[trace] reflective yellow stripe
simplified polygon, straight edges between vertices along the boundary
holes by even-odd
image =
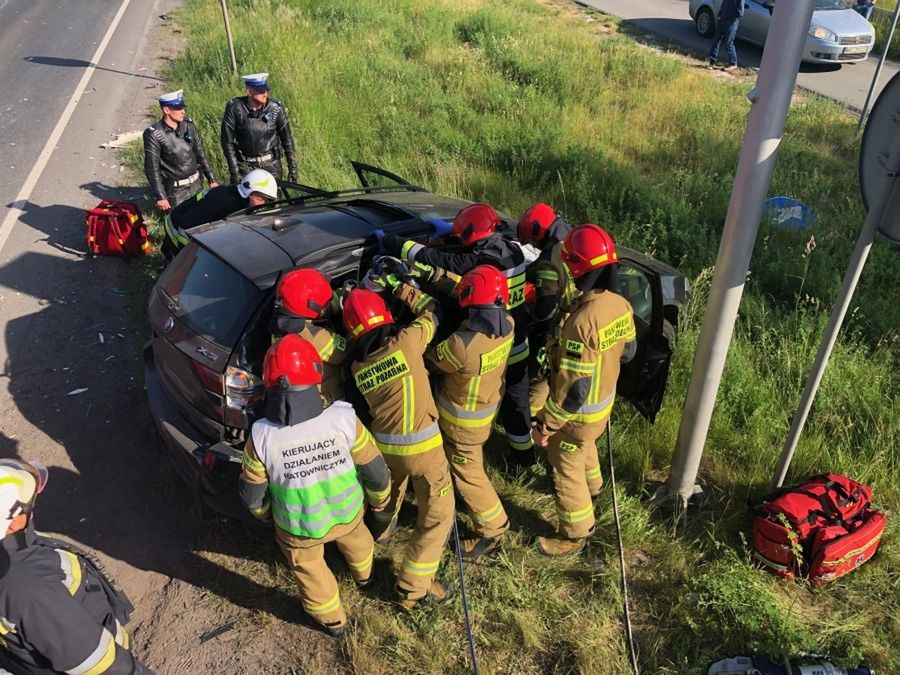
[[[593,514],[593,505],[588,505],[586,508],[575,511],[567,511],[557,508],[557,514],[560,520],[570,523],[576,523],[590,518]]]
[[[421,293],[421,298],[414,304],[413,310],[415,314],[419,314],[433,301],[432,297],[424,293]]]
[[[512,349],[509,358],[507,362],[507,366],[520,362],[528,358],[529,354],[529,347],[527,343],[523,343],[523,345],[518,345]]]
[[[520,273],[508,278],[509,302],[506,309],[512,309],[524,303],[525,301],[525,290],[526,276],[524,272]]]
[[[614,397],[613,400],[604,407],[597,411],[576,413],[571,418],[572,421],[586,424],[591,423],[598,422],[609,416],[614,403]]]
[[[358,434],[356,439],[351,448],[351,453],[355,454],[364,448],[367,443],[373,442],[373,438],[367,428],[362,427],[362,431]]]
[[[259,475],[266,475],[265,465],[244,451],[242,454],[242,468]]]
[[[601,470],[599,466],[594,467],[586,469],[586,478],[591,479],[599,477],[601,474]]]
[[[440,417],[456,426],[470,429],[488,426],[492,423],[497,408],[485,409],[490,415],[480,418],[464,418],[456,415],[445,407],[438,405],[438,412]]]
[[[261,519],[266,519],[271,510],[271,506],[270,502],[266,502],[264,505],[258,508],[251,508],[249,509],[252,515],[256,518]]]
[[[564,410],[556,404],[553,400],[548,398],[545,404],[544,409],[551,415],[564,422],[568,421],[572,418],[573,414]]]
[[[403,402],[403,410],[402,433],[409,434],[413,432],[414,416],[414,402],[413,381],[412,376],[407,376],[402,379],[403,388],[402,392]]]
[[[400,257],[408,261],[414,261],[416,254],[425,247],[412,240],[406,240],[401,248],[401,253]]]
[[[434,336],[434,324],[431,320],[417,319],[409,325],[417,327],[424,331],[426,335],[426,343],[430,343]]]
[[[68,551],[57,549],[57,553],[59,554],[61,563],[61,568],[64,574],[63,582],[70,594],[74,596],[79,589],[82,578],[82,573],[79,561],[76,555]]]
[[[559,366],[561,370],[567,370],[572,372],[591,375],[595,372],[596,363],[587,363],[561,357]]]
[[[463,364],[459,361],[453,353],[448,338],[437,345],[436,354],[439,359],[443,359],[449,362],[455,369],[460,370],[463,368]]]
[[[320,358],[324,361],[330,357],[334,351],[335,346],[335,342],[333,337],[329,335],[329,339],[319,352]]]
[[[496,504],[486,511],[472,514],[473,518],[478,522],[484,523],[493,520],[498,517],[503,510],[502,503],[498,500]]]
[[[116,643],[111,633],[104,628],[101,634],[99,643],[93,652],[83,661],[75,667],[66,671],[69,675],[98,675],[108,670],[115,660],[115,655]]]
[[[557,272],[552,270],[545,269],[538,271],[536,275],[537,279],[550,280],[556,281],[560,278]]]
[[[435,436],[420,442],[409,444],[387,443],[379,441],[376,437],[376,444],[379,450],[384,454],[402,456],[407,456],[425,453],[442,445],[442,437],[439,432]]]
[[[467,411],[475,410],[478,400],[478,396],[481,380],[481,376],[475,376],[470,380],[465,407]]]
[[[507,442],[509,446],[516,450],[525,451],[529,450],[533,448],[533,441],[529,433],[527,434],[519,436],[510,434],[506,434]]]
[[[381,491],[377,491],[366,488],[365,491],[375,502],[380,503],[387,499],[390,493],[390,483],[388,487]]]
[[[323,604],[317,605],[308,604],[304,599],[303,603],[304,608],[308,613],[315,614],[322,614],[336,611],[340,606],[339,591],[335,593],[332,599]]]
[[[433,575],[437,571],[440,561],[429,562],[421,563],[404,558],[402,565],[403,569],[411,574],[418,576],[426,576]]]
[[[355,570],[363,571],[371,567],[373,562],[374,550],[374,546],[373,546],[366,558],[362,561],[358,562],[354,562],[348,559],[347,560],[348,566]]]

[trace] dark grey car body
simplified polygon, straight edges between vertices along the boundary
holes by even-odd
[[[268,207],[240,212],[222,221],[192,229],[188,233],[191,242],[164,271],[149,296],[151,336],[144,349],[146,388],[153,418],[181,476],[215,509],[243,518],[244,512],[237,504],[236,478],[240,470],[240,452],[251,424],[261,412],[261,389],[252,378],[260,376],[263,353],[270,343],[268,329],[274,286],[282,273],[297,267],[315,267],[329,277],[336,288],[349,279],[357,280],[364,273],[377,249],[372,232],[378,228],[416,238],[427,238],[432,227],[421,218],[427,214],[451,220],[468,201],[433,194],[377,168],[354,164],[363,187],[334,193],[287,183],[280,187],[292,198]],[[639,336],[638,356],[623,369],[618,391],[651,420],[659,409],[665,387],[679,307],[687,298],[687,281],[675,269],[620,246],[622,291],[634,305]]]

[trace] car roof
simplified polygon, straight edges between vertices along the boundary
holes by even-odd
[[[327,257],[329,253],[370,236],[374,230],[397,231],[410,234],[424,231],[429,227],[422,218],[431,215],[450,220],[469,202],[424,191],[404,190],[330,198],[312,198],[301,203],[287,204],[275,209],[237,213],[223,220],[193,228],[188,232],[189,237],[227,263],[262,288],[268,288],[280,271],[302,264],[309,264]]]

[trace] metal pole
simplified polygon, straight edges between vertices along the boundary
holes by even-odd
[[[898,2],[893,14],[891,26],[884,45],[862,110],[858,122],[857,133],[862,128],[869,109],[870,104],[879,79],[882,68],[887,55],[900,14],[900,2]]]
[[[874,198],[876,202],[869,211],[851,258],[850,265],[845,275],[842,288],[832,311],[825,333],[792,423],[770,487],[774,489],[782,485],[823,375],[870,250],[883,219],[900,218],[900,189],[896,176],[900,171],[900,124],[898,128],[883,174],[881,186]]]
[[[453,513],[453,534],[459,575],[461,599],[464,613],[464,619],[469,649],[469,653],[473,675],[480,675],[477,658],[474,636],[470,616],[466,593],[462,553],[456,516],[456,512]]]
[[[755,88],[749,94],[752,105],[736,173],[711,287],[707,308],[702,327],[667,487],[669,495],[679,495],[685,508],[692,494],[728,350],[777,153],[783,132],[813,11],[814,0],[776,3]]]
[[[230,57],[231,64],[234,76],[238,76],[238,72],[232,34],[227,9],[226,0],[221,0],[221,6],[224,22]]]

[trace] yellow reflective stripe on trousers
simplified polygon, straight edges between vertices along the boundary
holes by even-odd
[[[305,600],[303,600],[304,609],[311,614],[323,614],[335,611],[340,608],[339,590],[330,600],[324,603],[317,605],[310,604]]]
[[[574,511],[566,511],[557,507],[557,514],[560,520],[570,523],[576,523],[590,518],[593,514],[593,506],[592,504],[582,509]]]
[[[99,675],[108,670],[115,660],[115,653],[116,643],[112,635],[108,630],[104,628],[100,636],[100,640],[97,646],[91,654],[83,661],[78,665],[71,669],[64,671],[69,675]]]
[[[419,562],[413,561],[407,558],[404,558],[402,565],[403,570],[415,576],[430,576],[436,573],[440,562],[439,560],[432,562]]]
[[[167,214],[164,220],[164,229],[166,234],[173,243],[177,245],[184,246],[189,243],[189,238],[185,235],[172,223],[170,214]]]
[[[60,567],[64,575],[63,583],[66,587],[70,595],[74,596],[80,587],[82,576],[81,567],[77,556],[71,552],[58,549],[55,549],[60,558]]]
[[[364,571],[368,569],[372,566],[374,553],[374,544],[366,558],[361,561],[356,562],[352,561],[348,558],[347,560],[348,566],[355,570]]]
[[[506,436],[508,445],[516,450],[526,451],[533,448],[533,440],[530,434],[518,435],[507,433]]]
[[[478,513],[473,512],[472,515],[477,522],[484,523],[489,522],[497,518],[503,510],[501,502],[498,500],[496,504],[486,511]]]

